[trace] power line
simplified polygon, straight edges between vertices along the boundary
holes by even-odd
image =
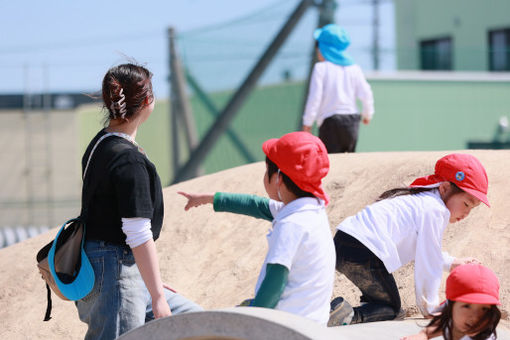
[[[276,1],[265,7],[250,14],[227,21],[215,24],[207,25],[189,30],[183,32],[179,34],[179,37],[188,37],[193,35],[220,29],[231,26],[239,24],[246,24],[251,20],[269,11],[273,11],[279,6],[280,6],[286,2],[281,0],[276,0]],[[289,0],[286,1],[288,4]]]
[[[152,31],[138,32],[108,37],[100,36],[90,37],[82,39],[74,39],[71,41],[22,45],[6,47],[0,48],[0,54],[6,55],[6,54],[29,53],[38,52],[48,50],[53,50],[85,47],[106,45],[121,42],[146,41],[154,39],[161,39],[164,35],[164,30],[150,30]],[[231,26],[238,24],[249,24],[251,20],[271,11],[275,18],[278,16],[273,11],[284,3],[279,0],[270,5],[248,15],[217,24],[204,26],[184,32],[179,35],[189,37],[204,32]],[[275,19],[266,17],[258,22],[266,21]],[[250,23],[252,24],[258,23],[255,21]]]
[[[71,41],[22,45],[6,47],[0,48],[0,54],[6,55],[9,54],[30,53],[51,50],[68,49],[94,46],[109,45],[113,43],[124,42],[145,41],[158,39],[162,39],[164,35],[164,30],[150,30],[152,31],[138,32],[108,37],[100,36],[90,37]],[[197,41],[192,37],[205,33],[237,25],[243,25],[258,24],[282,18],[281,14],[276,11],[278,8],[291,2],[291,0],[284,1],[280,0],[276,1],[261,9],[244,16],[216,24],[208,25],[185,31],[179,34],[179,39],[185,39],[189,41]],[[370,5],[372,0],[356,0],[356,2],[341,3],[341,7],[359,5]],[[357,21],[348,22],[343,20],[342,24],[346,26],[363,26],[368,24],[361,24]],[[381,4],[393,2],[391,0],[379,0]],[[262,16],[266,13],[266,17]]]

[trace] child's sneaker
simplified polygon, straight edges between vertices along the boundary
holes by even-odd
[[[394,320],[404,320],[406,316],[406,312],[405,310],[401,308],[399,311],[399,312],[396,316]]]
[[[345,300],[341,297],[337,297],[331,301],[331,307],[329,320],[327,324],[328,327],[341,326],[350,324],[351,321],[354,315],[354,311],[351,305]]]

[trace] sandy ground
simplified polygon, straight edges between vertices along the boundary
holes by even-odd
[[[187,212],[183,210],[185,199],[175,193],[180,190],[195,192],[209,192],[220,191],[265,194],[262,181],[265,167],[264,163],[256,163],[205,176],[165,188],[165,220],[163,232],[157,243],[163,279],[183,294],[209,309],[230,307],[253,295],[254,285],[267,248],[265,235],[270,227],[268,222],[226,213],[214,213],[211,207],[200,207]],[[53,298],[53,320],[42,322],[46,305],[46,291],[35,265],[35,256],[38,250],[54,236],[56,229],[42,235],[0,250],[0,339],[82,339],[86,328],[79,320],[73,303]],[[510,294],[509,278],[510,247],[510,187],[508,178],[510,166],[510,151],[472,151],[486,167],[490,181],[489,196],[491,208],[481,205],[464,221],[449,226],[445,233],[443,247],[454,256],[475,256],[495,271],[500,279],[503,316],[502,326],[510,326],[508,313]],[[331,157],[331,170],[325,181],[326,190],[331,197],[328,213],[333,234],[338,223],[373,201],[386,189],[409,184],[414,178],[432,173],[435,161],[449,152],[406,152],[402,153],[372,153],[335,155]],[[416,315],[414,292],[413,265],[409,264],[395,273],[403,304],[409,316]],[[335,295],[343,295],[351,304],[357,305],[359,291],[344,277],[338,274],[335,285]]]

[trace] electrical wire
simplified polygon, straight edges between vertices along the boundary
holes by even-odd
[[[0,55],[31,53],[52,50],[79,48],[94,46],[109,45],[113,42],[118,43],[124,42],[145,41],[158,39],[159,40],[163,38],[165,33],[163,30],[153,30],[149,31],[132,33],[128,35],[120,35],[104,38],[104,36],[98,37],[90,37],[82,39],[75,39],[72,41],[23,45],[0,48]],[[274,11],[284,4],[289,3],[291,0],[284,1],[278,0],[269,5],[248,15],[243,16],[232,20],[212,25],[204,26],[181,33],[177,37],[191,37],[195,35],[237,25],[241,25],[258,24],[279,18],[281,18],[281,14]],[[264,14],[269,14],[269,16],[260,18]]]
[[[250,14],[227,21],[215,24],[207,25],[182,32],[180,35],[182,37],[189,37],[193,35],[199,34],[212,31],[217,30],[235,25],[251,23],[249,21],[261,15],[266,13],[269,11],[273,11],[277,8],[283,4],[289,3],[291,1],[289,0],[284,1],[280,0],[276,0],[276,1],[265,7]]]

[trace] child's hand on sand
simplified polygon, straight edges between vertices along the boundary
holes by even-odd
[[[450,272],[455,268],[460,265],[469,264],[481,264],[481,262],[477,259],[473,257],[466,257],[464,258],[455,258],[450,268]]]
[[[399,339],[401,340],[424,340],[428,339],[428,337],[424,332],[420,332],[420,333],[408,336],[406,336]]]
[[[198,193],[200,194],[188,193],[179,191],[178,194],[179,194],[187,198],[189,200],[184,208],[186,211],[193,207],[197,207],[201,205],[208,204],[213,204],[214,200],[214,193]]]
[[[173,293],[177,293],[177,291],[175,290],[169,285],[164,282],[161,284],[163,284],[163,288],[167,289],[173,292]]]

